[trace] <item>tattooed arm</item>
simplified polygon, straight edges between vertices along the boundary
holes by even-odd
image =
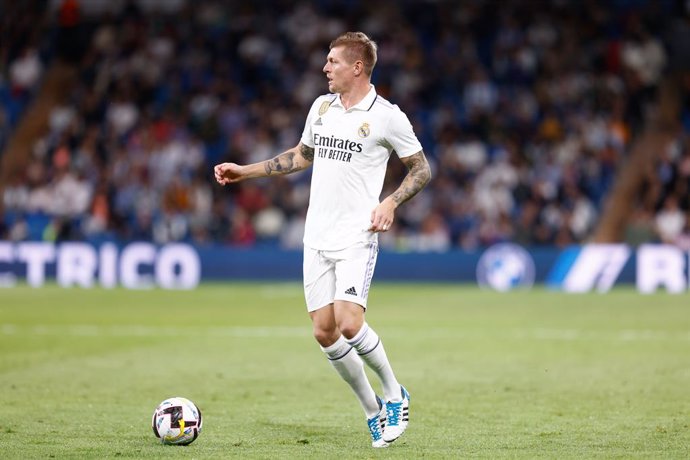
[[[314,148],[306,146],[300,142],[298,145],[278,155],[272,159],[261,162],[248,165],[240,165],[233,163],[224,163],[216,165],[214,168],[215,179],[219,184],[224,185],[241,181],[246,179],[276,175],[283,175],[306,169],[313,163],[314,155]]]
[[[372,224],[369,230],[374,232],[385,231],[391,228],[394,218],[394,212],[401,204],[407,201],[424,188],[431,178],[431,173],[429,164],[422,150],[415,154],[401,159],[404,164],[408,168],[408,172],[398,189],[379,204],[372,212],[371,220]]]
[[[390,197],[396,204],[396,208],[414,196],[427,185],[431,178],[431,173],[429,165],[423,151],[417,153],[401,160],[408,169],[408,173],[400,186]]]

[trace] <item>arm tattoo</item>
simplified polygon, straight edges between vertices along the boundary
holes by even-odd
[[[287,174],[305,169],[314,161],[314,148],[309,147],[302,144],[298,152],[296,148],[286,151],[272,159],[265,162],[264,167],[266,175],[269,176],[276,174],[281,175]],[[303,161],[298,157],[295,156],[299,153],[302,158],[308,162]]]
[[[424,188],[431,178],[431,173],[429,165],[422,151],[411,156],[401,159],[408,169],[408,172],[399,188],[390,196],[398,206],[411,198]]]
[[[287,174],[296,170],[294,162],[294,158],[295,154],[293,151],[289,150],[264,163],[265,170],[267,177],[275,173],[280,175]]]
[[[302,144],[301,146],[300,153],[302,157],[306,160],[310,162],[314,162],[314,148],[306,146],[307,145]]]

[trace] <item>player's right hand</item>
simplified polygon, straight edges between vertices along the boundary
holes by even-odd
[[[214,172],[215,178],[218,183],[222,185],[226,185],[232,183],[240,181],[243,177],[242,172],[242,167],[234,163],[222,163],[214,166]]]

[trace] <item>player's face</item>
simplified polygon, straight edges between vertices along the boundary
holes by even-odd
[[[345,56],[345,46],[339,46],[331,49],[327,57],[327,61],[322,71],[327,75],[329,91],[333,93],[341,93],[345,92],[349,89],[354,78],[354,64],[348,62]]]

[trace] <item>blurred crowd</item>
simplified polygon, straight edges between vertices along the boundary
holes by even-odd
[[[41,36],[44,30],[41,24],[41,16],[37,14],[38,7],[35,1],[27,1],[26,3],[18,4],[11,8],[2,8],[0,16],[0,150],[1,153],[13,130],[38,87],[44,71],[44,62],[49,59],[50,55],[43,46],[47,37]]]
[[[76,60],[80,75],[67,103],[50,113],[49,130],[30,147],[31,162],[24,176],[14,178],[4,190],[4,230],[0,226],[0,238],[60,240],[149,239],[160,243],[179,241],[241,245],[273,244],[299,249],[309,193],[309,172],[221,187],[213,182],[212,165],[222,161],[245,163],[265,160],[297,144],[311,101],[328,90],[322,70],[330,41],[345,30],[363,30],[379,43],[379,57],[373,80],[378,92],[408,113],[431,164],[434,178],[425,191],[399,209],[393,229],[380,237],[382,247],[405,251],[443,251],[451,248],[474,249],[506,240],[526,245],[565,245],[587,241],[600,218],[603,202],[653,103],[669,57],[665,34],[675,3],[636,1],[401,1],[227,2],[178,0],[153,14],[134,1],[89,23],[88,44]],[[1,91],[7,119],[6,91],[32,92],[45,65],[22,33],[3,45]],[[662,181],[690,178],[690,145],[683,135],[660,170]],[[651,223],[675,206],[685,214],[690,207],[686,188],[661,196],[645,210]],[[392,193],[406,173],[403,163],[392,157],[383,194]],[[14,122],[0,121],[0,146]],[[662,226],[651,225],[650,238],[665,239]]]

